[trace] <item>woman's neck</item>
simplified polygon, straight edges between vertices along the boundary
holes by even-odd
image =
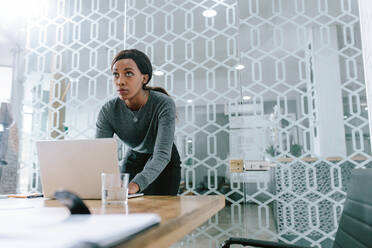
[[[143,90],[139,92],[138,93],[138,94],[132,98],[130,99],[125,100],[125,102],[129,109],[133,110],[137,110],[141,108],[144,104],[145,105],[148,99],[149,95],[149,91],[147,90]]]

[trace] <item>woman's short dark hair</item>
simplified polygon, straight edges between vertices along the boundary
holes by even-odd
[[[143,89],[149,90],[153,90],[161,92],[167,95],[169,95],[165,89],[160,87],[150,87],[146,85],[150,82],[150,81],[152,77],[152,65],[150,60],[146,54],[136,49],[126,49],[128,50],[123,50],[117,53],[113,59],[111,65],[111,71],[113,68],[114,64],[118,61],[122,59],[131,59],[135,62],[141,73],[145,75],[147,74],[148,78],[147,82],[143,85]]]

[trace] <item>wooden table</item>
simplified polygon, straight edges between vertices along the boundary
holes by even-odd
[[[167,247],[179,240],[194,229],[202,224],[215,214],[225,206],[225,196],[145,196],[143,197],[129,199],[127,208],[123,205],[114,205],[102,206],[100,200],[86,200],[84,201],[90,210],[92,214],[98,214],[155,213],[159,214],[162,220],[160,224],[146,231],[137,235],[132,239],[124,243],[119,247]],[[38,199],[16,199],[21,204],[32,204],[35,208],[28,214],[35,214],[33,213],[52,215],[68,215],[67,211],[57,200],[45,200],[40,198]],[[24,213],[28,212],[25,209]],[[0,201],[7,201],[8,199]]]

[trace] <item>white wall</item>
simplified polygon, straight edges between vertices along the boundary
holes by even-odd
[[[361,33],[362,47],[363,51],[364,67],[365,81],[367,94],[368,114],[369,118],[370,138],[372,144],[372,84],[372,69],[371,71],[372,65],[372,1],[368,0],[359,0],[360,19]]]

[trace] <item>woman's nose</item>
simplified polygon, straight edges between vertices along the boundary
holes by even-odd
[[[116,83],[120,86],[125,85],[125,81],[124,78],[120,77],[116,80]]]

